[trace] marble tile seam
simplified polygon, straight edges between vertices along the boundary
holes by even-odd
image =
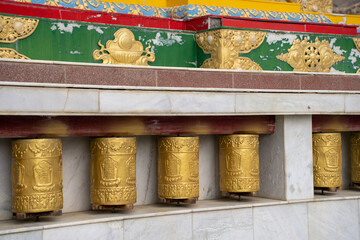
[[[314,72],[309,72],[287,71],[257,71],[251,70],[243,71],[228,69],[222,69],[200,68],[176,67],[151,66],[147,66],[125,65],[106,64],[96,63],[75,62],[65,61],[60,61],[38,60],[31,60],[15,59],[11,59],[1,58],[0,62],[10,62],[30,64],[39,64],[58,65],[84,66],[95,67],[108,68],[106,67],[115,68],[131,68],[135,69],[168,70],[185,70],[189,71],[210,72],[216,72],[239,73],[266,73],[285,74],[308,75],[318,75],[341,76],[358,76],[358,74],[352,73],[336,73]]]
[[[308,94],[348,94],[346,95],[360,94],[360,91],[331,90],[307,90],[271,89],[253,89],[239,88],[235,89],[227,88],[211,88],[189,87],[156,87],[138,86],[102,85],[80,84],[73,84],[51,83],[20,82],[14,82],[0,81],[0,87],[18,87],[41,88],[55,88],[82,89],[86,90],[87,89],[108,90],[131,91],[135,91],[133,90],[148,92],[146,91],[163,92],[208,92],[231,93],[275,93],[273,94],[282,93],[286,93],[293,94],[291,93]]]

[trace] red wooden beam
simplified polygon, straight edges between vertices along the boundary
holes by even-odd
[[[322,23],[296,22],[277,20],[259,19],[225,16],[204,16],[187,20],[143,16],[115,13],[110,13],[91,10],[84,10],[61,7],[47,6],[39,4],[17,2],[6,0],[0,0],[0,12],[3,13],[34,17],[84,22],[130,26],[152,28],[178,30],[199,31],[209,29],[209,17],[218,18],[222,20],[222,27],[229,27],[253,29],[272,30],[296,32],[347,35],[357,35],[357,26],[353,25],[332,24]]]
[[[360,115],[340,115],[336,116],[330,115],[315,115],[312,117],[313,131],[314,132],[349,132],[360,131]]]
[[[0,138],[51,137],[80,136],[111,136],[134,135],[168,135],[191,134],[201,135],[202,134],[230,134],[245,133],[270,134],[274,132],[275,119],[274,116],[207,116],[195,117],[191,116],[177,117],[128,117],[98,116],[94,117],[88,116],[65,116],[53,117],[31,116],[0,116]]]

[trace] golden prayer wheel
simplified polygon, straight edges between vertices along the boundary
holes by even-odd
[[[351,136],[351,179],[352,183],[359,184],[360,184],[360,133],[353,133]]]
[[[313,146],[313,169],[314,187],[322,189],[326,188],[330,190],[335,190],[341,186],[342,182],[342,166],[341,143],[341,133],[315,133],[312,138]]]
[[[177,200],[191,200],[195,201],[199,195],[199,137],[164,137],[159,139],[158,144],[158,195],[160,199]]]
[[[131,205],[136,202],[136,137],[117,137],[115,138],[96,138],[91,141],[91,202],[94,209],[104,209],[102,208],[95,208],[94,206],[108,206]]]
[[[14,213],[41,213],[61,210],[63,206],[62,177],[62,145],[60,139],[24,139],[20,140],[16,140],[12,142],[12,190],[13,194],[12,201],[12,209]]]
[[[234,193],[255,192],[260,189],[259,182],[259,139],[258,135],[228,135],[220,137],[219,142],[220,149],[219,154],[220,182],[220,191],[223,193]]]

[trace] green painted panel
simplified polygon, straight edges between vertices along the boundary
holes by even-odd
[[[31,59],[38,60],[71,61],[76,62],[101,63],[101,61],[95,61],[92,55],[93,51],[100,48],[97,43],[100,40],[105,47],[107,41],[115,39],[113,35],[121,26],[86,23],[54,20],[50,19],[40,19],[38,26],[34,33],[30,36],[24,39],[19,40],[15,43],[10,44],[0,43],[0,47],[5,47],[12,48]],[[148,65],[161,66],[188,67],[196,67],[196,44],[192,33],[177,31],[171,31],[150,29],[126,27],[134,33],[135,39],[143,43],[144,49],[149,43],[151,46],[151,51],[155,53],[155,62]]]

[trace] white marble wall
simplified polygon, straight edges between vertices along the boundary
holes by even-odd
[[[311,116],[277,116],[275,124],[275,133],[271,135],[261,136],[260,141],[260,190],[258,195],[263,197],[287,200],[309,199],[313,197],[313,178],[312,155],[312,125]]]
[[[313,240],[322,239],[344,239],[359,240],[359,205],[358,200],[344,200],[342,201],[336,201],[316,202],[308,203],[308,210],[309,232],[309,239]]]
[[[259,140],[260,142],[259,146],[260,164],[260,190],[257,194],[258,196],[276,199],[285,199],[286,195],[285,190],[285,177],[284,170],[285,172],[284,151],[284,116],[277,116],[275,122],[275,133],[271,135],[261,135]]]
[[[137,139],[137,144],[136,167],[136,176],[137,196],[137,200],[136,205],[152,204],[157,202],[157,136],[138,136]]]
[[[0,139],[0,220],[10,219],[12,217],[11,204],[11,148],[11,143],[10,139]]]
[[[75,213],[70,216],[62,216],[67,219],[53,218],[35,223],[27,222],[19,223],[18,230],[14,229],[8,231],[0,226],[0,240],[11,239],[17,240],[24,239],[49,239],[53,240],[62,239],[91,240],[105,239],[135,240],[139,239],[158,240],[168,240],[213,239],[217,240],[228,239],[261,240],[317,240],[321,239],[352,240],[360,240],[359,202],[359,198],[353,199],[336,199],[332,200],[327,197],[327,199],[319,199],[309,202],[305,201],[294,203],[279,201],[275,202],[264,200],[260,203],[240,207],[238,202],[226,201],[227,206],[220,208],[209,208],[193,211],[188,207],[182,207],[174,206],[152,211],[151,207],[141,211],[134,210],[128,213],[116,214],[97,214],[91,213],[87,216],[82,216],[80,220]]]
[[[199,137],[199,142],[200,146],[199,147],[199,200],[206,199],[215,199],[221,197],[219,183],[219,151],[218,140],[216,136],[212,135],[203,135]]]
[[[314,197],[313,180],[312,132],[312,116],[284,116],[284,149],[285,171],[285,184],[286,200],[310,199]]]

